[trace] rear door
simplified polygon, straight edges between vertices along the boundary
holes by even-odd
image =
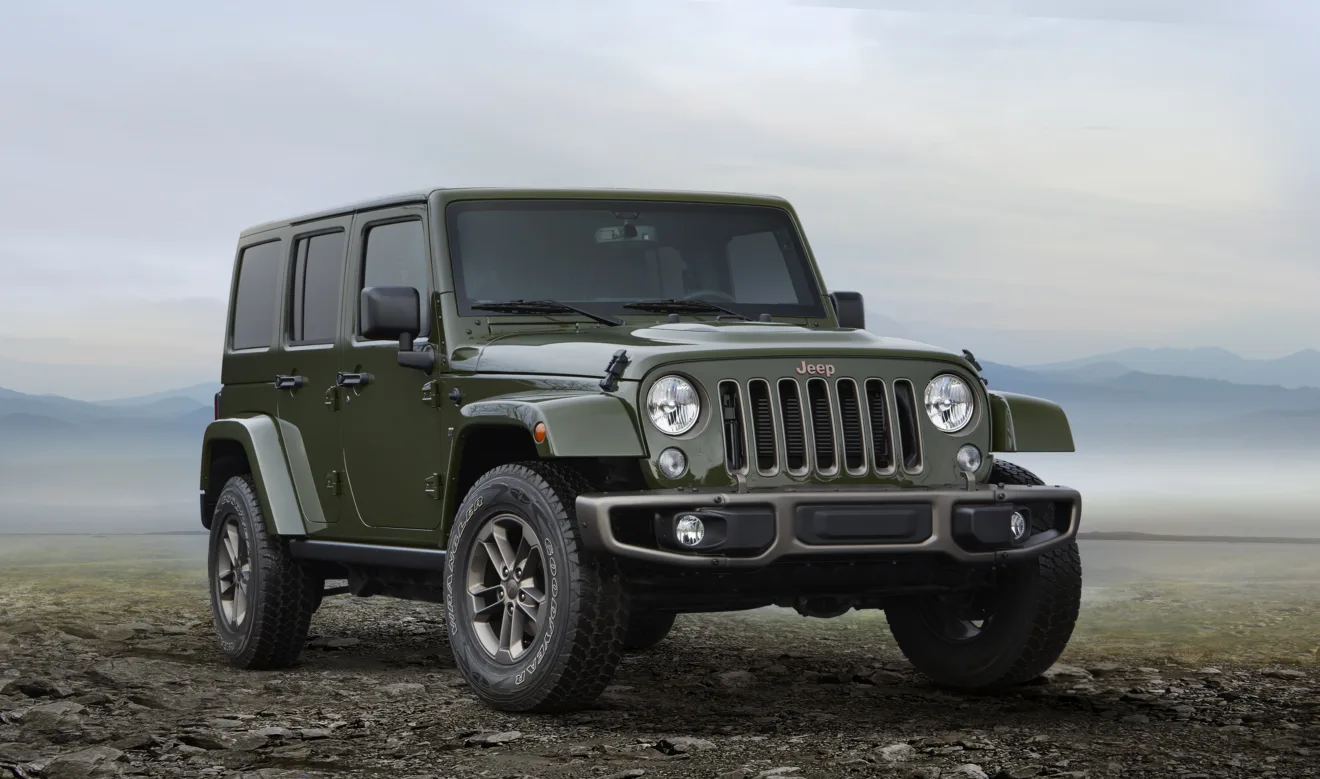
[[[248,237],[240,246],[233,278],[224,359],[222,365],[222,413],[226,416],[258,414],[276,416],[277,394],[273,387],[274,378],[285,368],[279,344],[280,297],[284,288],[282,276],[289,245],[281,230]]]
[[[441,344],[433,301],[434,275],[429,253],[424,204],[359,213],[354,223],[350,264],[351,294],[346,297],[350,330],[341,358],[341,370],[355,383],[343,389],[344,458],[350,498],[345,509],[355,511],[361,524],[373,529],[372,538],[408,539],[411,531],[433,531],[441,525],[444,465],[448,457],[438,390],[430,391],[431,402],[424,402],[424,387],[440,373],[439,363],[433,375],[398,365],[398,341],[371,341],[360,337],[360,292],[366,286],[410,286],[418,290],[422,328],[414,348]]]
[[[282,334],[283,356],[281,378],[277,379],[278,409],[282,435],[302,510],[312,532],[322,523],[333,523],[339,520],[345,479],[341,455],[341,432],[336,381],[344,330],[342,304],[351,216],[296,227],[287,266]]]

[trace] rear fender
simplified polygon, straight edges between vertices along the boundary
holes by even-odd
[[[1058,404],[1042,399],[1014,393],[991,391],[989,397],[992,420],[992,452],[1074,452],[1075,446],[1070,424],[1064,411]]]
[[[220,459],[240,452],[246,460],[246,472],[251,474],[265,515],[268,531],[278,535],[306,535],[308,526],[325,525],[319,502],[309,501],[313,513],[305,524],[297,493],[317,495],[298,430],[267,415],[256,416],[220,419],[209,424],[203,436],[200,481],[203,525],[209,527],[215,503],[228,478],[242,472],[220,467]],[[285,453],[286,445],[295,455],[293,470]]]

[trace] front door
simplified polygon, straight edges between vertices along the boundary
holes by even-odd
[[[293,474],[296,492],[309,532],[339,520],[344,477],[341,456],[340,418],[335,407],[336,393],[335,386],[342,342],[341,314],[350,218],[346,217],[299,227],[303,231],[294,235],[287,270],[281,331],[283,373],[275,379],[278,415],[283,440]]]
[[[342,354],[344,459],[350,507],[364,527],[409,531],[431,531],[441,526],[444,465],[448,458],[438,394],[433,404],[423,402],[424,386],[437,375],[398,365],[398,341],[370,341],[359,337],[360,290],[372,286],[411,286],[418,290],[422,331],[416,338],[415,349],[426,343],[439,345],[438,324],[431,298],[435,288],[423,206],[386,209],[358,214],[354,225],[350,268],[350,321],[353,327]],[[395,537],[407,541],[405,532]]]

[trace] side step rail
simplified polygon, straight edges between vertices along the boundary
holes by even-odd
[[[295,558],[355,565],[437,571],[443,570],[447,554],[443,549],[389,546],[309,539],[290,539],[289,552]]]

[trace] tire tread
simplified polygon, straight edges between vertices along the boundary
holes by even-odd
[[[609,558],[593,555],[583,547],[576,520],[575,505],[576,496],[593,489],[582,475],[572,468],[553,463],[530,461],[499,466],[480,477],[464,499],[464,503],[490,480],[504,476],[519,478],[537,489],[550,504],[560,506],[554,517],[547,518],[560,525],[570,577],[568,583],[570,598],[578,607],[578,620],[566,620],[564,627],[565,639],[556,662],[547,666],[548,680],[540,688],[545,694],[522,701],[500,702],[499,707],[507,710],[558,713],[583,709],[594,703],[611,681],[623,658],[628,621],[629,600],[617,567]]]
[[[290,555],[283,539],[268,532],[263,511],[251,475],[244,474],[230,478],[224,489],[238,491],[241,504],[252,514],[247,530],[249,554],[253,565],[261,566],[260,585],[251,593],[254,600],[248,614],[255,623],[251,625],[248,639],[238,654],[230,657],[231,665],[250,670],[268,670],[288,667],[296,663],[309,633],[311,619],[324,586],[324,581],[312,575],[302,563]]]
[[[999,688],[1019,685],[1037,678],[1057,661],[1069,642],[1080,612],[1082,569],[1079,547],[1075,541],[1065,546],[1047,552],[1036,559],[1038,568],[1039,598],[1037,613],[1023,651],[1014,664],[992,687]],[[1016,486],[1042,486],[1046,483],[1030,470],[1011,462],[996,459],[988,481]]]
[[[963,683],[941,678],[936,680],[952,686],[983,690],[1000,690],[1022,684],[1037,678],[1057,661],[1070,641],[1080,610],[1082,567],[1078,545],[1075,541],[1045,553],[1026,564],[1035,566],[1036,609],[1030,620],[1026,638],[1013,662],[992,678],[978,677],[974,683],[970,677]],[[921,653],[929,648],[928,639],[912,631],[910,620],[905,619],[901,630],[891,618],[889,627],[901,651],[920,668],[926,667],[933,676],[944,676],[922,658]],[[1030,471],[1013,463],[997,460],[988,479],[990,483],[1018,486],[1039,486],[1045,483]],[[1036,516],[1032,523],[1039,530],[1052,523],[1052,517]]]

